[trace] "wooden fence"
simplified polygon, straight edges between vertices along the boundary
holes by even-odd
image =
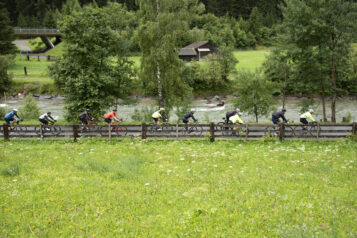
[[[138,125],[119,125],[121,126],[98,125],[88,126],[86,129],[79,125],[61,125],[49,126],[25,125],[11,126],[3,125],[0,130],[0,135],[7,141],[14,138],[38,138],[42,139],[51,138],[73,138],[75,142],[78,138],[97,137],[109,138],[140,137],[143,139],[152,138],[170,138],[174,139],[193,138],[209,138],[212,143],[216,139],[237,139],[252,140],[261,138],[265,136],[276,137],[281,140],[294,138],[311,139],[332,139],[345,138],[352,135],[357,135],[357,123],[347,124],[334,124],[329,125],[323,124],[309,125],[305,128],[302,124],[282,124],[277,128],[270,124],[246,124],[240,125],[234,129],[234,125],[216,124],[196,124],[190,125],[172,124],[156,126],[144,124]]]

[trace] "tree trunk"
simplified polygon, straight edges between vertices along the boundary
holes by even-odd
[[[326,109],[326,105],[324,92],[321,96],[323,111],[323,121],[326,122],[327,122]]]
[[[162,94],[162,86],[161,82],[160,67],[159,63],[157,61],[157,80],[158,86],[157,84],[158,88],[158,98],[159,108],[164,107],[163,99]]]
[[[332,53],[331,64],[331,71],[332,87],[333,91],[332,89],[331,106],[331,120],[332,122],[336,122],[336,104],[337,94],[336,71],[335,58],[333,54]]]
[[[285,108],[286,98],[285,89],[283,92],[282,104],[282,108]]]
[[[257,124],[258,122],[258,114],[257,105],[254,105],[254,112],[256,119]]]

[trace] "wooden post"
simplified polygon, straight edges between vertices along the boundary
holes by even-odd
[[[246,126],[246,136],[245,134],[246,138],[246,142],[248,140],[248,136],[249,130],[248,132],[249,128],[247,123]]]
[[[40,61],[40,56],[38,54],[38,61]]]
[[[214,134],[215,130],[215,124],[212,122],[210,125],[210,142],[214,142],[215,140],[215,132]]]
[[[320,128],[320,123],[317,123],[317,132],[316,139],[319,140]]]
[[[111,125],[109,122],[108,127],[108,135],[110,142],[111,140]]]
[[[78,125],[73,125],[73,132],[74,142],[77,142],[77,138],[79,137],[78,132]]]
[[[355,122],[354,121],[352,128],[352,134],[357,136],[357,123]]]
[[[10,127],[6,124],[3,125],[4,140],[5,141],[9,141],[9,132],[8,127]]]
[[[178,122],[176,125],[176,138],[178,138]]]
[[[280,127],[279,140],[282,141],[284,139],[285,135],[285,125],[286,124],[282,123],[281,122]]]
[[[28,68],[24,67],[24,73],[26,77],[27,75],[27,69]]]
[[[26,55],[27,61],[30,61],[30,56],[28,54]]]
[[[50,55],[47,56],[47,61],[50,61]]]
[[[141,135],[142,139],[146,139],[147,137],[147,125],[144,123],[142,123],[141,129],[142,127]]]
[[[40,128],[40,136],[42,140],[43,138],[43,126],[41,123]]]

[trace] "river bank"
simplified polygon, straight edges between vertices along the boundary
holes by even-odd
[[[234,105],[231,102],[231,96],[216,96],[217,97],[203,98],[196,98],[192,103],[191,107],[196,109],[195,117],[201,122],[220,122],[225,115],[226,111],[234,109]],[[137,98],[133,98],[136,103],[126,105],[122,104],[118,104],[118,114],[126,121],[133,121],[131,117],[135,114],[135,110],[140,111],[144,109],[154,110],[157,108],[155,97],[148,97],[138,96]],[[40,109],[41,114],[43,112],[51,111],[57,119],[63,120],[65,112],[65,101],[63,96],[37,96],[35,99]],[[351,121],[357,121],[357,97],[345,97],[337,99],[337,122],[339,122],[350,113],[351,115]],[[287,110],[286,117],[292,121],[298,122],[300,113],[301,103],[305,98],[291,97],[287,97],[285,107]],[[23,96],[17,96],[15,97],[8,97],[5,103],[4,98],[0,99],[0,106],[9,110],[12,108],[20,108],[23,104]],[[322,119],[322,104],[320,100],[316,99],[315,105],[311,107],[316,111],[314,115],[317,120]],[[248,122],[255,122],[254,116],[243,113],[242,119]],[[170,114],[170,122],[176,122],[178,118],[175,110],[172,110]],[[267,117],[263,116],[259,117],[259,122],[270,122],[270,114]],[[330,119],[330,101],[327,100],[326,104],[327,114],[327,118]],[[281,108],[282,104],[281,100],[276,100],[279,102],[275,105],[277,109]],[[222,105],[222,101],[224,101],[224,105]]]

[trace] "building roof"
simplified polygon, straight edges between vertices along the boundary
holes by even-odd
[[[206,44],[209,42],[207,41],[199,41],[201,42],[196,42],[191,44],[184,47],[184,48],[188,49],[187,48],[195,49],[201,47],[201,46]]]
[[[179,55],[182,56],[196,56],[197,54],[197,53],[194,48],[184,48],[180,49]]]

